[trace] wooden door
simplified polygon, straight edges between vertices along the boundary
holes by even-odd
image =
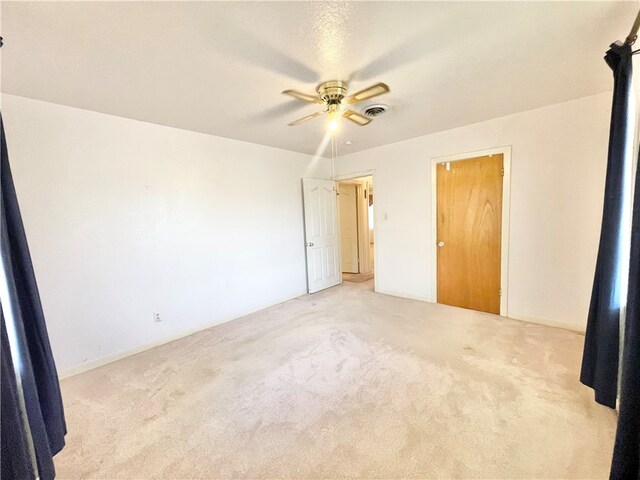
[[[502,209],[503,154],[494,155],[437,164],[437,296],[440,303],[492,313],[500,314]]]
[[[358,222],[357,201],[357,186],[354,184],[349,184],[339,183],[339,190],[340,233],[341,241],[341,264],[342,272],[349,273],[359,273],[359,266]]]
[[[308,292],[312,293],[339,284],[340,280],[339,261],[339,247],[337,206],[335,182],[331,181],[314,179],[303,179],[303,190],[305,238],[308,285]]]

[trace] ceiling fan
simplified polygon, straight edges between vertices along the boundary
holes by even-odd
[[[334,129],[338,126],[335,121],[337,117],[341,116],[361,126],[366,125],[371,122],[371,119],[350,109],[349,106],[363,101],[390,92],[389,87],[383,83],[378,83],[356,93],[351,95],[347,96],[347,83],[339,80],[333,80],[321,84],[316,88],[318,96],[310,95],[293,90],[285,90],[282,93],[303,101],[324,106],[322,110],[296,120],[288,124],[290,126],[296,126],[323,114],[328,113],[330,117],[330,128]]]

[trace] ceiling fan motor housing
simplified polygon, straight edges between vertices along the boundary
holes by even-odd
[[[326,82],[318,86],[317,92],[322,100],[326,102],[327,105],[339,105],[345,97],[347,93],[347,83],[343,81],[336,80],[332,81]]]

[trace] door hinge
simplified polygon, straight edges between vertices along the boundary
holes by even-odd
[[[501,168],[501,176],[504,176],[504,168]]]
[[[500,288],[499,292],[499,296],[502,296],[502,291]]]

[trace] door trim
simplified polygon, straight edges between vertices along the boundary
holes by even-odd
[[[379,267],[378,269],[379,262],[378,260],[379,256],[378,225],[378,210],[376,207],[375,192],[374,194],[374,225],[373,229],[374,235],[374,266],[373,270],[374,274],[374,292],[379,292]],[[371,176],[374,187],[376,186],[376,169],[371,169],[362,171],[338,175],[333,178],[336,182],[354,180],[363,177]]]
[[[431,295],[433,303],[437,303],[437,244],[437,168],[437,164],[445,162],[452,162],[497,154],[503,154],[503,165],[504,169],[502,199],[501,251],[501,283],[500,316],[508,316],[508,283],[509,237],[511,165],[511,155],[512,147],[508,145],[489,149],[431,158],[431,240]]]

